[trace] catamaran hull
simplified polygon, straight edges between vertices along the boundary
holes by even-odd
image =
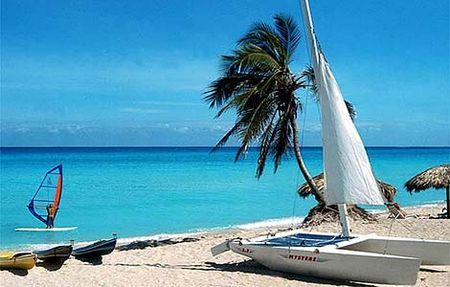
[[[368,252],[402,256],[420,258],[422,265],[450,265],[450,241],[432,240],[409,238],[402,238],[377,236],[346,247],[344,249]]]
[[[263,265],[271,269],[284,272],[295,273],[307,276],[326,278],[336,280],[355,281],[386,284],[412,285],[416,283],[418,273],[420,266],[420,259],[405,257],[335,249],[321,248],[302,248],[276,247],[257,244],[247,244],[240,241],[232,241],[228,244],[232,251],[251,258]]]

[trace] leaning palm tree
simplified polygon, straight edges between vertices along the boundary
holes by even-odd
[[[302,109],[302,104],[297,94],[298,90],[308,88],[307,78],[303,75],[295,75],[290,68],[294,53],[300,41],[300,33],[293,19],[283,15],[275,15],[274,20],[274,26],[263,23],[257,23],[239,40],[236,48],[230,55],[222,56],[223,74],[210,85],[205,97],[211,108],[219,108],[216,118],[231,110],[236,110],[236,120],[234,126],[220,139],[215,148],[219,148],[227,142],[231,136],[236,136],[241,142],[235,158],[236,161],[243,157],[251,144],[255,143],[259,144],[258,164],[256,174],[258,178],[263,174],[267,158],[273,157],[274,165],[274,171],[276,172],[283,157],[293,151],[299,167],[305,179],[312,189],[317,189],[305,165],[300,149],[298,137],[297,115]]]

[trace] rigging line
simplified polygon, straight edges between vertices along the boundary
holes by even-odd
[[[297,191],[299,183],[299,176],[300,172],[299,170],[296,174],[296,178],[294,190],[294,198],[292,211],[291,222],[291,229],[293,230],[294,228],[296,205],[298,194],[297,196]],[[304,132],[306,121],[307,112],[308,96],[307,96],[305,100],[304,110],[304,114],[302,126],[302,131],[300,143],[299,142],[300,147],[303,147],[304,141]],[[291,242],[291,237],[289,237],[289,250],[290,252]]]
[[[299,179],[299,172],[297,172],[296,175],[296,179],[294,191],[294,198],[292,211],[291,222],[291,229],[294,230],[295,212],[296,208],[297,196],[297,191]],[[291,235],[289,238],[288,250],[289,254],[291,250],[292,240]]]
[[[391,236],[392,228],[395,221],[399,215],[400,214],[398,214],[394,216],[391,221],[389,229],[388,236],[389,237]],[[384,256],[386,253],[388,248],[389,240],[386,240],[386,241],[383,252]]]
[[[305,98],[304,112],[303,122],[302,125],[302,132],[301,137],[300,146],[303,147],[304,141],[305,130],[307,114],[308,102],[309,92]]]
[[[409,227],[404,224],[401,220],[397,220],[395,221],[399,222],[401,226],[402,226],[412,234],[416,235],[418,237],[422,240],[424,240],[424,236],[423,236]]]

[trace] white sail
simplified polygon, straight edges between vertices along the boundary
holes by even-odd
[[[351,119],[338,85],[325,58],[319,49],[313,28],[309,7],[307,0],[302,0],[302,10],[310,47],[311,59],[315,75],[321,109],[325,183],[325,200],[327,205],[352,203],[353,204],[383,205],[384,201],[373,174],[364,145]]]

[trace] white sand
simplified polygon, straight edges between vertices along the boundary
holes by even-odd
[[[143,249],[145,250],[117,251],[104,257],[101,265],[94,265],[71,258],[64,263],[58,270],[50,271],[42,266],[38,266],[27,272],[0,271],[0,286],[7,286],[184,286],[331,286],[335,285],[350,286],[374,286],[370,284],[347,283],[311,278],[306,278],[298,275],[286,274],[269,270],[246,258],[230,252],[225,253],[216,258],[211,257],[209,249],[225,239],[239,236],[244,237],[267,233],[267,230],[229,230],[195,235],[201,241]],[[450,240],[450,220],[407,218],[409,219],[395,221],[392,230],[391,236],[403,236]],[[450,266],[430,266],[421,269],[416,286],[450,286]],[[376,233],[380,235],[387,235],[392,221],[382,214],[378,223],[359,222],[352,222],[353,233]],[[407,209],[408,214],[437,214],[443,206]],[[338,223],[334,224],[325,224],[312,230],[330,232],[339,230]]]

